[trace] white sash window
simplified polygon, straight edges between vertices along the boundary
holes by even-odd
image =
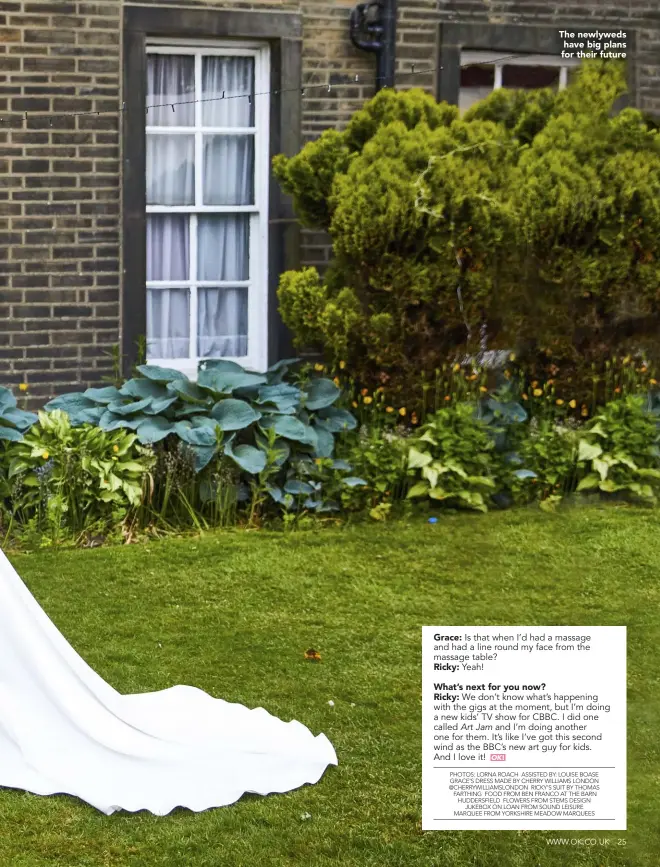
[[[149,362],[179,369],[194,378],[200,359],[227,358],[259,371],[267,366],[267,242],[269,155],[269,59],[267,46],[214,44],[149,44],[147,60],[147,107],[146,119],[147,211],[147,354]]]

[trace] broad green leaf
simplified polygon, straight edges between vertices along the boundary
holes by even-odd
[[[57,397],[45,404],[44,409],[49,412],[56,410],[61,410],[69,416],[72,424],[77,424],[74,420],[81,411],[96,408],[96,403],[90,400],[80,393],[68,393]]]
[[[4,412],[7,409],[17,406],[17,402],[11,390],[5,387],[0,387],[0,413]]]
[[[260,473],[266,468],[266,456],[264,452],[250,445],[239,445],[234,450],[231,439],[224,444],[224,453],[238,464],[241,469],[253,475]]]
[[[577,486],[576,490],[578,491],[596,489],[600,482],[599,476],[595,473],[590,473],[582,479]]]
[[[170,397],[165,385],[159,382],[144,378],[135,378],[127,381],[123,384],[119,391],[121,396],[127,396],[139,399],[152,398],[160,399]]]
[[[415,448],[411,447],[408,454],[408,468],[411,469],[426,467],[433,459],[431,455],[426,453],[421,452]]]
[[[319,410],[328,408],[337,400],[341,393],[340,389],[331,380],[324,378],[313,379],[306,387],[307,397],[305,404],[306,408],[310,410]]]
[[[145,377],[156,382],[167,383],[177,380],[189,381],[181,371],[152,365],[140,365],[136,369]]]
[[[347,486],[353,488],[351,487],[367,486],[368,484],[365,480],[359,477],[348,477],[342,479],[342,483]]]
[[[242,370],[220,370],[211,368],[199,371],[198,382],[200,388],[219,394],[232,394],[237,389],[261,386],[267,384],[267,378],[262,375],[252,373]]]
[[[626,454],[621,452],[617,452],[613,455],[613,459],[612,463],[617,462],[625,465],[634,470],[638,470],[637,464]]]
[[[250,404],[245,401],[232,398],[227,398],[216,403],[213,407],[210,413],[211,417],[216,420],[221,429],[225,431],[232,431],[243,430],[261,418],[261,413],[254,410]]]
[[[428,482],[424,481],[425,482],[419,482],[412,486],[408,492],[407,497],[412,498],[428,495],[430,489],[429,488]]]
[[[239,364],[235,362],[223,359],[205,359],[200,362],[199,367],[198,379],[203,371],[209,371],[213,370],[218,371],[224,371],[245,372],[245,369]]]
[[[439,474],[437,470],[433,469],[432,465],[427,465],[422,468],[422,473],[423,477],[427,479],[429,483],[431,488],[435,488],[438,480]]]
[[[108,405],[107,410],[117,415],[124,416],[129,416],[140,412],[151,404],[151,398],[144,398],[146,399],[126,403],[120,402],[113,402]]]
[[[520,469],[515,471],[514,472],[514,476],[519,479],[523,480],[524,479],[528,479],[537,478],[537,474],[532,471],[528,469]]]
[[[93,402],[106,405],[114,401],[120,400],[121,395],[119,389],[113,386],[106,386],[108,387],[94,388],[89,388],[83,392],[83,396]]]
[[[256,403],[260,405],[267,404],[273,404],[280,412],[287,413],[294,413],[303,398],[303,392],[298,388],[288,384],[283,383],[279,384],[263,386],[259,389]]]
[[[209,426],[192,427],[191,422],[176,422],[174,425],[174,431],[180,439],[190,445],[210,447],[217,444],[215,429]]]
[[[8,478],[12,478],[17,475],[29,469],[29,465],[26,461],[19,458],[14,458],[9,462],[8,474]]]
[[[175,423],[159,416],[148,419],[142,422],[137,429],[137,434],[139,441],[143,444],[151,444],[162,440],[171,433],[175,432]]]
[[[641,478],[645,478],[657,480],[660,480],[660,469],[650,468],[641,468],[637,470],[637,475]]]
[[[590,461],[598,457],[602,454],[602,449],[599,445],[590,443],[586,440],[580,438],[579,442],[578,453],[578,461]]]
[[[0,440],[3,440],[15,442],[19,442],[23,440],[23,434],[19,431],[14,428],[11,428],[0,425]]]
[[[334,433],[339,433],[345,430],[354,430],[357,426],[357,420],[351,413],[346,410],[332,406],[325,409],[320,410],[315,420],[317,424],[321,424],[328,430]]]
[[[120,429],[131,429],[135,430],[141,424],[149,418],[141,413],[133,417],[119,416],[107,410],[106,410],[99,421],[99,427],[104,431],[109,432]]]
[[[602,460],[598,458],[594,458],[592,462],[593,469],[599,474],[601,481],[606,479],[609,471],[610,462]]]
[[[197,384],[187,379],[183,380],[176,380],[169,382],[166,387],[169,392],[177,395],[186,402],[196,405],[205,405],[210,404],[209,396],[207,392],[200,388]]]
[[[2,418],[4,422],[8,422],[19,430],[24,431],[38,422],[38,418],[37,414],[13,407],[9,407],[3,411]]]
[[[307,438],[307,427],[303,422],[296,418],[289,416],[273,416],[275,417],[263,418],[261,426],[265,429],[274,429],[278,436],[291,440],[299,442],[306,442]]]
[[[492,489],[496,487],[494,480],[488,477],[482,476],[467,476],[466,481],[471,484],[480,486],[490,488]]]
[[[317,444],[315,452],[315,457],[328,458],[332,456],[334,448],[334,437],[332,433],[321,426],[315,425],[314,429],[317,437]]]
[[[314,493],[314,488],[306,482],[298,480],[290,480],[285,483],[284,488],[284,492],[294,495],[308,495]]]
[[[162,413],[171,406],[176,403],[178,399],[178,395],[173,395],[162,398],[156,398],[152,399],[151,406],[145,408],[144,412],[147,414],[157,415]],[[199,407],[199,411],[205,412],[205,407]],[[198,409],[196,405],[194,409]]]

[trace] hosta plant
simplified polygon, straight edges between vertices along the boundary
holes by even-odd
[[[641,396],[630,396],[624,399],[610,402],[590,421],[580,436],[577,456],[581,477],[577,490],[630,494],[650,503],[655,503],[660,485],[660,430],[657,416],[649,412],[646,399]]]
[[[21,440],[24,432],[32,426],[37,420],[37,416],[33,413],[18,408],[16,399],[9,388],[0,387],[0,446],[3,442],[17,442]]]
[[[37,424],[33,425],[20,442],[13,443],[6,451],[7,480],[11,486],[11,512],[24,523],[34,518],[47,517],[56,509],[62,515],[62,522],[72,531],[79,531],[114,520],[142,502],[147,478],[153,459],[146,450],[137,444],[135,434],[122,430],[106,432],[89,423],[73,428],[67,414],[60,410],[49,412],[39,411]]]
[[[48,409],[61,409],[68,413],[73,426],[89,423],[96,424],[104,431],[133,429],[137,441],[144,445],[178,440],[187,445],[193,455],[196,473],[205,469],[214,459],[225,457],[237,467],[251,493],[252,511],[267,497],[287,508],[296,495],[292,489],[301,486],[306,490],[309,483],[296,477],[293,467],[333,457],[335,434],[355,428],[356,421],[349,411],[334,406],[340,395],[340,389],[329,379],[316,377],[298,381],[285,381],[289,369],[298,360],[288,359],[277,363],[262,374],[247,371],[235,362],[220,360],[203,361],[195,383],[176,370],[146,364],[136,368],[141,375],[117,387],[91,388],[84,392],[62,395],[46,405]]]
[[[412,443],[408,455],[408,468],[417,480],[407,493],[409,498],[427,497],[432,500],[465,507],[483,512],[487,511],[489,495],[495,487],[493,469],[495,461],[493,456],[495,445],[494,440],[485,422],[476,416],[474,409],[470,404],[459,404],[438,410],[419,430]]]

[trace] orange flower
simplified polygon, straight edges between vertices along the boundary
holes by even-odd
[[[413,424],[417,424],[418,420],[417,416],[415,412],[414,411],[411,415],[411,423]]]
[[[537,388],[538,384],[538,380],[537,382],[536,380],[531,383],[531,387],[534,389],[535,388]]]
[[[618,394],[621,393],[621,387],[617,387],[614,389],[614,393]]]
[[[394,407],[390,406],[386,407],[386,413],[391,413],[394,411]]]
[[[451,396],[450,395],[446,395],[444,398],[444,401],[449,401],[451,400]]]
[[[316,649],[311,648],[305,651],[304,658],[311,661],[317,662],[321,660],[321,655]]]
[[[562,399],[558,399],[557,398],[556,403],[558,406],[562,406],[564,404],[564,400]]]
[[[363,388],[361,391],[361,394],[362,396],[366,396],[368,394],[368,390],[367,388]]]

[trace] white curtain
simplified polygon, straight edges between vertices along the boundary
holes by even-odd
[[[189,310],[190,294],[188,289],[151,288],[147,289],[147,350],[149,358],[169,359],[186,358],[190,355],[189,326]]]
[[[147,60],[147,107],[157,105],[162,107],[148,109],[147,124],[151,126],[194,126],[195,108],[194,57],[190,55],[149,54]]]
[[[199,288],[198,293],[198,353],[200,357],[246,356],[247,352],[248,333],[247,322],[248,291],[246,287],[224,287],[220,288]],[[249,279],[249,216],[245,214],[229,215],[199,216],[198,221],[198,279],[206,281],[244,281]]]
[[[148,135],[146,160],[147,168],[147,204],[171,206],[195,204],[195,183],[194,136],[175,134],[154,134]]]
[[[202,122],[205,127],[252,127],[254,123],[254,59],[250,57],[213,57],[209,56],[202,59],[202,98],[207,101],[202,103]],[[224,91],[225,98],[221,99]]]
[[[209,134],[203,136],[203,166],[195,166],[194,136],[187,133],[149,133],[147,141],[147,204],[152,205],[245,205],[254,203],[254,136],[250,134]],[[197,291],[197,319],[196,352],[201,357],[246,356],[248,349],[248,287],[199,287]],[[215,100],[202,103],[202,127],[251,127],[254,122],[254,99],[241,98],[254,92],[254,59],[242,57],[202,57],[202,98]],[[197,215],[197,281],[247,281],[249,277],[249,214]],[[189,329],[190,295],[186,288],[148,288],[148,350],[151,358],[188,358],[191,349]],[[190,215],[149,215],[147,235],[147,280],[172,281],[192,280],[189,251]],[[187,63],[193,58],[156,54],[148,59],[149,89],[151,103],[172,101],[194,92],[194,64]],[[172,127],[194,125],[194,113],[168,109],[150,110],[146,124]],[[195,202],[195,171],[202,171],[202,202]]]
[[[254,137],[250,135],[210,135],[204,137],[203,194],[204,205],[245,205],[254,204]]]

